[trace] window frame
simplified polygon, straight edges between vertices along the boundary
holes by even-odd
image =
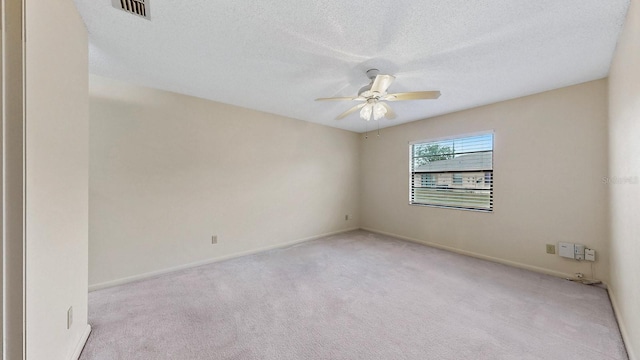
[[[494,212],[495,198],[494,176],[495,166],[495,160],[494,156],[495,148],[495,132],[492,130],[478,132],[461,134],[443,137],[409,141],[408,144],[409,161],[408,178],[408,193],[409,197],[407,205],[424,207],[441,208],[455,210],[471,211],[491,214]],[[478,136],[482,136],[483,135],[492,135],[492,143],[491,150],[492,154],[491,159],[491,168],[490,172],[486,170],[477,170],[472,172],[484,172],[484,181],[487,181],[487,173],[491,173],[489,177],[491,182],[490,196],[491,206],[489,209],[453,206],[449,205],[432,204],[416,203],[412,202],[413,178],[414,174],[413,167],[413,162],[414,158],[413,153],[413,146],[417,144],[429,143],[452,140]],[[466,171],[453,170],[445,172],[452,173],[463,173]],[[436,174],[435,172],[430,174]]]

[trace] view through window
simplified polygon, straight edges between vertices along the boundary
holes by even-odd
[[[410,185],[410,204],[490,211],[493,209],[493,133],[440,140],[415,142],[411,144]]]

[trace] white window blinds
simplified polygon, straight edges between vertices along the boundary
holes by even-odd
[[[417,142],[410,145],[411,160],[410,167],[410,204],[419,205],[427,205],[454,208],[492,211],[493,207],[493,134],[482,134],[445,140],[441,140]]]

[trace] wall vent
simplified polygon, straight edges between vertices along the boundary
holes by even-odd
[[[149,0],[112,0],[112,4],[115,8],[123,10],[129,13],[134,14],[146,19],[150,20],[149,11]]]

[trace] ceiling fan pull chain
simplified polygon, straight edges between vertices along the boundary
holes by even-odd
[[[377,137],[380,137],[380,120],[377,120]]]

